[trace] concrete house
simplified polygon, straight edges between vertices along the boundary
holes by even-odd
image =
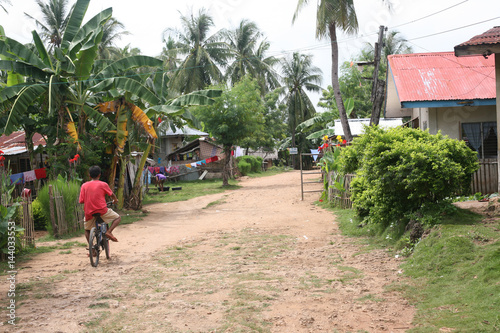
[[[495,71],[495,61],[494,56],[487,57],[480,55],[465,57],[456,57],[453,52],[440,52],[436,53],[405,54],[388,56],[387,91],[385,117],[409,117],[411,127],[427,130],[432,134],[441,133],[455,139],[466,141],[467,145],[477,153],[482,165],[480,172],[485,173],[478,176],[479,187],[473,187],[474,192],[490,193],[496,191],[497,173],[493,173],[489,164],[496,163],[497,153],[497,134]]]
[[[496,100],[494,62],[494,56],[486,59],[482,56],[476,56],[457,58],[452,51],[435,53],[392,55],[388,57],[388,75],[386,109],[385,114],[387,118],[394,117],[411,117],[411,125],[415,128],[428,129],[432,135],[440,131],[449,137],[467,141],[470,147],[478,152],[480,158],[495,157],[496,153],[491,151],[491,145],[496,148]]]

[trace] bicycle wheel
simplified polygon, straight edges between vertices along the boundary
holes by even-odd
[[[110,254],[109,241],[107,237],[103,235],[102,241],[102,245],[104,249],[106,257],[106,259],[110,260]]]
[[[96,234],[96,229],[95,227],[91,229],[89,237],[89,254],[90,262],[93,267],[97,267],[99,260],[99,252],[100,252],[97,235]]]

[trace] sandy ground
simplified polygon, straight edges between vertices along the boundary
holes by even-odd
[[[300,172],[289,172],[274,176],[242,180],[240,189],[181,202],[149,205],[147,218],[134,224],[119,226],[114,233],[120,242],[111,244],[112,260],[102,258],[98,268],[91,267],[84,246],[75,246],[69,251],[58,250],[38,255],[31,261],[18,265],[16,323],[15,328],[6,323],[7,315],[2,313],[0,331],[30,332],[266,332],[404,332],[411,327],[415,309],[391,287],[404,279],[398,266],[400,261],[381,250],[368,249],[361,241],[341,236],[333,214],[316,206],[320,193],[307,193],[301,201]],[[4,281],[0,286],[3,310],[8,287]],[[320,189],[321,184],[307,184],[307,189]],[[60,242],[84,241],[84,236]]]

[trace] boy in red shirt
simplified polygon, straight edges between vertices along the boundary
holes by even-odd
[[[101,170],[99,166],[93,166],[89,168],[89,174],[92,180],[83,184],[80,192],[79,203],[84,203],[84,210],[85,216],[84,220],[85,234],[88,243],[91,228],[95,226],[95,219],[92,214],[100,213],[102,218],[105,223],[111,223],[111,225],[105,234],[107,238],[115,242],[118,241],[111,232],[118,226],[121,220],[121,217],[111,209],[107,207],[105,195],[109,196],[113,199],[113,203],[117,203],[118,199],[112,191],[107,183],[99,180],[101,174]]]

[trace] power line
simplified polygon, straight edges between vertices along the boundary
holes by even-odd
[[[444,31],[419,37],[408,39],[408,41],[421,39],[424,38],[431,37],[437,35],[446,33],[458,30],[472,26],[495,20],[498,19],[500,19],[500,16],[497,16],[497,17],[482,21],[459,27],[452,29]]]

